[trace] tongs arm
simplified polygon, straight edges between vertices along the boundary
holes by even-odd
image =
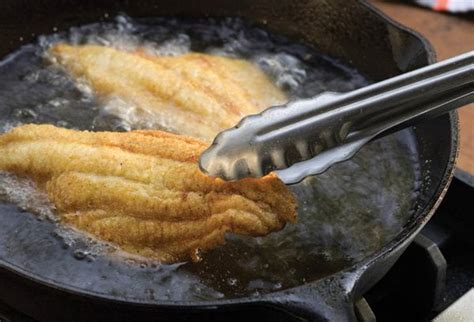
[[[360,89],[345,94],[327,93],[308,100],[291,102],[284,106],[272,107],[259,114],[246,117],[235,127],[220,133],[209,148],[201,156],[200,163],[201,169],[211,175],[221,177],[228,180],[262,176],[276,170],[281,179],[287,183],[295,183],[310,175],[321,173],[333,164],[350,158],[365,144],[374,138],[408,126],[422,119],[436,116],[474,101],[474,52],[470,52]]]

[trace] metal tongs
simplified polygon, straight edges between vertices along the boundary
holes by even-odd
[[[219,133],[212,144],[200,157],[200,166],[203,172],[229,181],[248,177],[259,177],[275,171],[281,180],[287,184],[297,183],[306,177],[324,172],[332,165],[350,158],[367,143],[373,139],[411,125],[423,119],[435,117],[474,101],[474,51],[347,93],[326,93],[311,99],[292,102],[285,105],[268,108],[262,113],[245,117],[235,127]]]

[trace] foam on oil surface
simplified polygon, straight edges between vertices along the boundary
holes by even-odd
[[[295,286],[333,273],[378,250],[398,233],[411,215],[418,183],[417,161],[412,134],[407,130],[369,144],[352,160],[335,166],[326,173],[291,187],[297,196],[299,204],[298,222],[266,237],[254,238],[229,235],[227,244],[206,253],[202,262],[164,265],[120,253],[114,246],[55,223],[56,217],[45,195],[28,180],[5,174],[0,174],[0,198],[49,220],[34,222],[32,214],[22,212],[0,211],[0,220],[19,226],[14,235],[10,226],[4,225],[5,232],[0,235],[0,254],[38,275],[93,292],[123,294],[136,299],[198,300],[228,298],[266,293]],[[56,42],[101,44],[125,50],[140,48],[157,55],[178,55],[194,51],[247,59],[259,65],[292,99],[309,97],[327,91],[344,92],[363,86],[368,83],[357,71],[316,53],[310,49],[246,24],[236,18],[185,20],[159,18],[136,21],[120,15],[114,22],[95,24],[73,28],[69,31],[40,37],[38,43],[25,46],[0,63],[0,131],[4,132],[18,125],[28,123],[49,123],[68,128],[95,130],[128,130],[138,128],[167,128],[165,124],[117,97],[97,97],[85,80],[74,80],[45,54],[45,50]],[[59,245],[56,255],[27,257],[41,250],[46,254],[55,243]],[[25,245],[22,252],[10,251],[19,244]],[[55,261],[60,261],[56,269],[48,269]],[[69,255],[58,259],[60,252]]]

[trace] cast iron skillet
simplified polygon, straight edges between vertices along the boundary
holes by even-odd
[[[457,148],[457,118],[455,112],[418,125],[414,131],[418,146],[421,169],[426,179],[417,203],[416,213],[396,238],[377,253],[349,268],[317,281],[287,290],[269,294],[261,297],[190,303],[157,301],[139,302],[124,297],[120,293],[97,295],[41,279],[9,264],[6,258],[0,258],[0,298],[8,304],[41,321],[104,321],[209,319],[216,320],[234,320],[253,317],[268,320],[287,320],[296,319],[346,321],[356,320],[352,304],[388,271],[432,214],[440,202],[452,177]],[[421,37],[391,21],[365,3],[345,0],[307,0],[303,1],[237,0],[139,0],[135,1],[121,0],[1,0],[0,5],[0,57],[4,56],[24,43],[33,41],[37,35],[50,33],[54,27],[64,31],[67,27],[104,20],[104,12],[111,18],[122,11],[133,17],[173,15],[190,16],[240,16],[273,31],[304,43],[354,66],[375,81],[384,79],[433,62],[435,58],[430,45]],[[16,211],[13,207],[0,207],[1,212]]]

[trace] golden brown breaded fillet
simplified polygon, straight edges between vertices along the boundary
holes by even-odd
[[[258,113],[267,107],[286,103],[286,97],[268,78],[258,67],[244,60],[194,53],[175,57],[167,56],[155,56],[142,52],[127,52],[108,47],[94,45],[72,46],[64,44],[57,44],[48,51],[61,64],[75,76],[86,79],[99,95],[119,97],[142,110],[150,112],[160,125],[170,131],[211,141],[218,132],[235,125],[245,115]],[[143,117],[150,117],[146,113]]]
[[[30,177],[47,191],[50,200],[55,207],[61,220],[105,240],[115,243],[128,252],[152,257],[168,263],[192,257],[199,250],[206,250],[224,242],[225,232],[254,236],[261,236],[283,228],[286,222],[296,220],[296,201],[289,189],[275,176],[271,175],[258,179],[247,179],[234,182],[228,182],[202,174],[197,167],[198,157],[207,145],[201,141],[160,131],[104,132],[84,132],[59,128],[49,125],[24,125],[0,136],[0,170]]]

